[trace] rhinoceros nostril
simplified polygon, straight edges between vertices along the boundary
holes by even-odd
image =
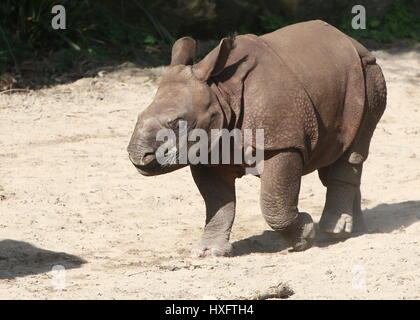
[[[151,152],[147,152],[149,153],[145,153],[143,157],[143,163],[145,163],[145,165],[151,162],[155,159],[156,159],[155,153]]]
[[[148,152],[146,153],[129,153],[129,158],[132,163],[136,166],[146,166],[148,165],[156,159],[154,152]]]

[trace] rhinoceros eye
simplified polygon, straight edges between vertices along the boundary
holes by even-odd
[[[177,117],[177,118],[169,120],[168,120],[167,124],[169,128],[175,129],[178,128],[179,124],[179,122],[183,120],[181,117]]]

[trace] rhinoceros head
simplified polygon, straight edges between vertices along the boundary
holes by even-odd
[[[163,142],[157,140],[158,132],[162,129],[178,130],[181,122],[185,123],[188,131],[195,129],[203,129],[207,132],[214,128],[221,128],[223,124],[223,115],[217,98],[208,84],[208,80],[222,71],[232,48],[232,40],[226,38],[221,41],[218,47],[214,49],[202,60],[196,64],[192,64],[196,54],[196,43],[193,39],[186,37],[176,41],[172,49],[171,65],[166,70],[153,101],[144,111],[140,113],[128,147],[129,158],[142,175],[155,175],[169,172],[184,166],[175,161],[168,163],[160,163],[155,153]],[[177,153],[175,145],[171,152]]]

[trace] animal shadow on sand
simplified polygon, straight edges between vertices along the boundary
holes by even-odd
[[[406,201],[406,202],[387,204],[380,204],[371,209],[367,209],[363,211],[366,227],[365,232],[354,233],[346,238],[338,239],[327,237],[323,234],[319,232],[318,226],[316,224],[317,238],[314,246],[323,247],[327,247],[336,243],[346,241],[347,239],[361,236],[365,234],[390,233],[395,230],[399,230],[409,226],[414,223],[420,220],[420,201]],[[286,241],[276,232],[267,230],[261,234],[240,240],[233,243],[234,251],[234,256],[239,256],[254,253],[273,253],[282,251],[288,249]]]
[[[46,250],[36,247],[26,242],[5,239],[0,241],[0,280],[5,279],[12,279],[19,277],[44,273],[52,270],[55,265],[60,265],[67,269],[78,268],[83,264],[87,262],[79,257],[65,253]]]

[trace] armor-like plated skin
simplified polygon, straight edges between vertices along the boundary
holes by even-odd
[[[154,101],[139,117],[128,148],[130,159],[143,175],[155,175],[169,172],[184,166],[179,164],[162,165],[157,162],[155,153],[159,145],[156,141],[156,132],[162,128],[172,128],[175,120],[187,120],[189,130],[200,127],[210,134],[210,129],[264,129],[264,168],[261,174],[261,210],[268,224],[285,237],[296,252],[311,247],[315,238],[313,222],[309,214],[297,211],[301,175],[318,170],[321,181],[327,188],[326,204],[320,221],[321,231],[343,237],[357,229],[364,228],[361,207],[360,182],[363,162],[367,159],[370,141],[374,130],[385,109],[386,101],[386,87],[384,78],[374,56],[359,43],[325,22],[317,20],[295,24],[261,36],[244,35],[231,39],[225,39],[202,60],[194,65],[196,42],[190,38],[181,38],[174,44],[171,65],[163,77]],[[235,214],[235,179],[244,175],[246,164],[232,164],[214,165],[190,165],[192,175],[205,201],[207,215],[202,240],[193,252],[198,255],[229,255],[233,252],[229,237]],[[254,138],[252,146],[258,148]]]

